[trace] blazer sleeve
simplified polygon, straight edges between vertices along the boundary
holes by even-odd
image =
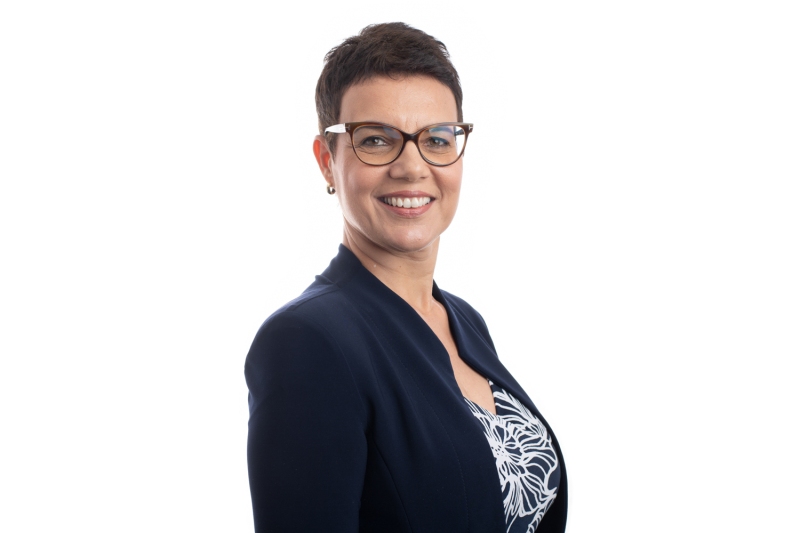
[[[295,531],[358,531],[358,518],[367,454],[367,446],[364,428],[365,410],[345,358],[337,342],[319,323],[289,311],[283,311],[269,319],[259,330],[245,362],[245,375],[249,391],[250,418],[247,450],[248,468],[256,532]]]

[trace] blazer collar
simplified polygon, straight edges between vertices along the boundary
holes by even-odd
[[[466,314],[462,303],[457,302],[452,295],[440,290],[434,280],[432,296],[446,308],[452,333],[462,359],[480,374],[498,385],[514,396],[541,418],[541,414],[519,384],[501,363],[487,333],[482,332]],[[338,248],[338,254],[333,259],[327,269],[318,277],[323,281],[342,287],[354,282],[372,299],[379,300],[396,312],[404,313],[420,322],[420,327],[430,329],[424,321],[412,307],[362,265],[359,259],[341,243]],[[448,358],[446,364],[453,373]],[[458,386],[454,381],[455,391]]]

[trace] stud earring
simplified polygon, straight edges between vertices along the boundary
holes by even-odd
[[[334,187],[330,186],[327,186],[327,190],[328,194],[332,195],[336,192]]]

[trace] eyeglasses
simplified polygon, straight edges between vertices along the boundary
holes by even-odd
[[[430,125],[412,134],[407,133],[387,124],[372,122],[353,122],[334,125],[325,129],[325,133],[349,133],[352,147],[359,160],[368,165],[378,166],[390,164],[399,157],[408,141],[413,142],[417,147],[421,156],[427,163],[437,166],[445,166],[453,164],[463,155],[468,135],[473,129],[473,123],[441,123]]]

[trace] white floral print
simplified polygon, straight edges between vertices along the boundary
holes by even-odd
[[[533,533],[557,495],[559,470],[558,462],[551,438],[542,422],[514,397],[491,382],[497,415],[466,399],[468,405],[473,414],[481,423],[495,459],[502,491],[508,533]]]

